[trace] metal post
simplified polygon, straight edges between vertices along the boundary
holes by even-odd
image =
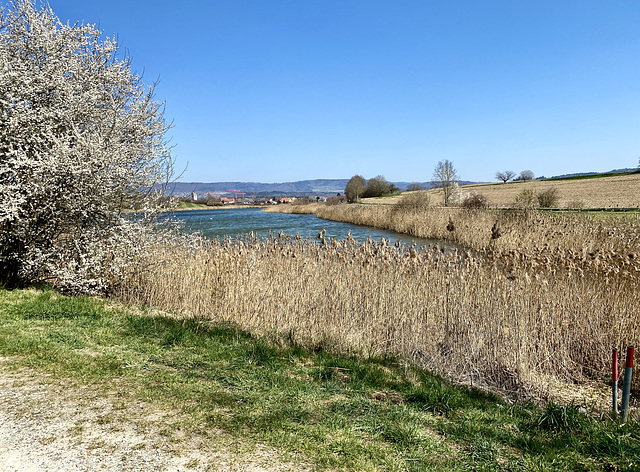
[[[626,356],[625,371],[623,388],[622,405],[622,420],[626,421],[629,411],[629,402],[630,398],[631,382],[633,366],[634,348],[633,346],[628,346]]]
[[[616,419],[618,415],[618,349],[614,347],[613,351],[612,378],[612,413]]]

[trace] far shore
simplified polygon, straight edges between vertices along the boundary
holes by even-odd
[[[266,207],[266,205],[247,205],[241,204],[243,205],[233,204],[229,204],[225,205],[219,205],[213,206],[201,205],[188,207],[174,208],[169,211],[178,211],[201,210],[211,210],[234,209],[262,208]]]

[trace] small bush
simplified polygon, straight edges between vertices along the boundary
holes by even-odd
[[[423,211],[427,210],[430,206],[430,199],[429,195],[425,192],[415,192],[403,196],[398,203],[395,204],[394,209],[401,211]]]
[[[472,193],[464,199],[462,203],[462,207],[468,209],[483,209],[481,210],[487,209],[489,205],[486,197],[480,194]]]
[[[533,191],[529,189],[525,189],[517,196],[514,205],[516,208],[523,209],[534,209],[538,207],[538,199],[536,195]]]
[[[557,188],[553,187],[537,194],[537,197],[540,208],[553,208],[557,206],[559,199],[559,192]]]

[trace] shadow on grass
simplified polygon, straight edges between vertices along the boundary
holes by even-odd
[[[179,319],[109,308],[101,301],[84,297],[63,297],[52,291],[15,297],[10,303],[3,303],[0,291],[0,353],[22,356],[21,364],[108,385],[114,382],[130,386],[132,394],[188,416],[192,428],[199,430],[221,429],[236,437],[258,441],[301,455],[322,468],[386,470],[574,470],[629,469],[629,461],[640,456],[640,429],[636,423],[621,427],[587,418],[576,406],[547,405],[543,410],[527,404],[510,405],[496,395],[469,388],[455,387],[436,376],[393,357],[362,359],[331,352],[328,348],[313,351],[297,345],[277,347],[266,338],[256,337],[232,325],[197,319]]]

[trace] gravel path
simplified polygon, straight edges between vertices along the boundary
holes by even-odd
[[[199,438],[188,437],[176,440],[158,432],[169,415],[142,403],[127,404],[126,408],[117,402],[117,398],[109,398],[88,387],[69,388],[36,376],[28,371],[6,372],[0,369],[0,472],[139,471],[241,471],[301,470],[307,468],[288,466],[275,458],[280,456],[272,451],[253,449],[250,454],[226,450],[219,437],[213,446]]]

